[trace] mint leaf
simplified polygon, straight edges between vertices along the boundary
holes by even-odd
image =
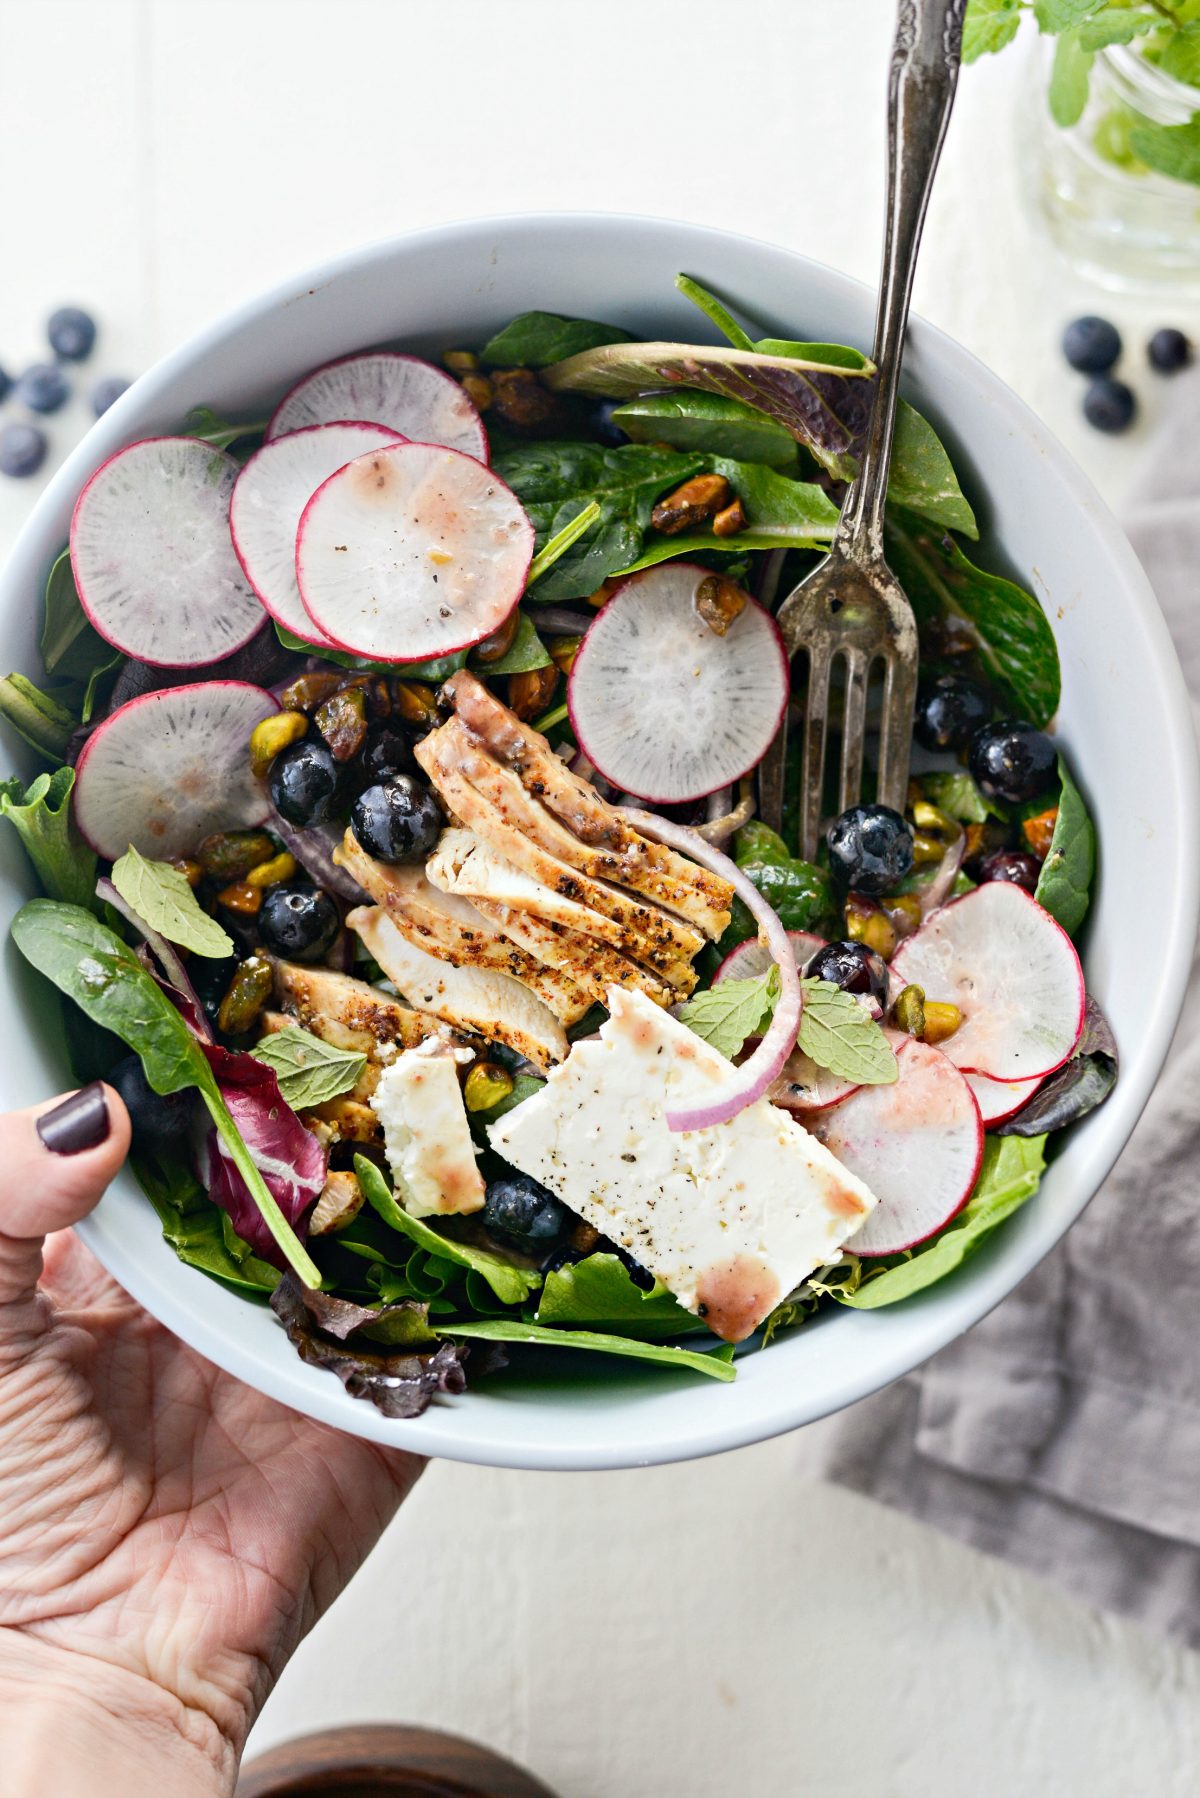
[[[861,1085],[892,1084],[899,1078],[898,1060],[879,1024],[865,1012],[852,995],[829,982],[817,979],[803,980],[804,1003],[798,1037],[799,1047],[813,1062],[840,1077]]]
[[[1161,173],[1182,181],[1200,185],[1200,113],[1186,123],[1176,126],[1166,126],[1150,123],[1139,124],[1130,131],[1129,140],[1131,150],[1147,166]]]
[[[147,925],[169,941],[207,958],[222,959],[234,953],[234,943],[220,924],[203,911],[184,874],[167,863],[147,860],[132,846],[113,865],[111,878],[119,894]]]
[[[275,1070],[281,1095],[294,1111],[328,1102],[354,1087],[367,1065],[366,1055],[335,1047],[297,1025],[290,1025],[261,1039],[252,1050],[253,1056]]]
[[[1087,807],[1060,754],[1058,766],[1062,785],[1050,848],[1040,873],[1034,896],[1071,937],[1077,933],[1087,912],[1095,863],[1095,830]]]
[[[725,1345],[711,1352],[702,1352],[643,1341],[624,1336],[587,1331],[553,1328],[509,1318],[497,1318],[467,1324],[447,1323],[439,1327],[439,1334],[451,1338],[476,1339],[591,1351],[687,1369],[724,1381],[733,1381],[736,1371],[731,1363],[732,1345]]]
[[[1044,33],[1060,33],[1069,30],[1101,9],[1106,0],[1034,0],[1034,13],[1040,31]]]
[[[730,1060],[736,1055],[749,1037],[759,1034],[773,1011],[780,989],[779,969],[774,965],[762,975],[747,980],[725,980],[705,991],[697,993],[681,1007],[677,1015],[692,1031]]]
[[[1175,79],[1194,86],[1200,84],[1200,21],[1186,24],[1176,31],[1169,39],[1159,62],[1161,70]]]
[[[75,779],[74,769],[64,766],[53,773],[43,773],[23,792],[20,780],[9,781],[0,786],[0,816],[6,817],[18,832],[46,897],[90,908],[94,901],[96,857],[77,835],[72,822],[69,802]]]
[[[1020,0],[970,0],[963,27],[962,58],[964,63],[970,63],[985,54],[1001,51],[1015,36],[1020,25],[1021,7]]]
[[[1064,30],[1056,43],[1048,96],[1051,115],[1058,125],[1068,127],[1078,122],[1086,108],[1093,53],[1082,48],[1078,33],[1073,30]]]
[[[408,1237],[431,1255],[479,1274],[502,1303],[510,1305],[521,1303],[540,1287],[543,1278],[536,1270],[511,1262],[492,1252],[441,1234],[419,1219],[410,1216],[400,1207],[378,1167],[364,1156],[356,1155],[355,1169],[367,1201],[385,1222]]]

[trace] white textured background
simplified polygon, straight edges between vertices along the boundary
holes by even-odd
[[[876,267],[882,184],[882,99],[891,0],[184,0],[0,0],[0,362],[15,369],[42,353],[42,316],[61,301],[94,307],[103,325],[92,374],[135,371],[245,296],[337,251],[417,225],[478,213],[561,206],[673,214],[773,238],[870,279]],[[431,1470],[366,1573],[304,1647],[266,1712],[255,1743],[347,1719],[410,1719],[463,1730],[521,1758],[567,1798],[723,1798],[752,1791],[848,1798],[1143,1798],[1190,1798],[1200,1782],[1200,1661],[848,1495],[799,1482],[787,1439],[703,1464],[624,1475],[530,1476],[444,1465]],[[1055,350],[1061,323],[1078,309],[1110,310],[1134,341],[1158,322],[1200,327],[1194,310],[1110,302],[1076,283],[1026,227],[1017,187],[1017,120],[1038,104],[1023,56],[966,72],[927,231],[916,304],[985,359],[1047,418],[1115,502],[1136,468],[1137,444],[1167,391],[1129,358],[1145,400],[1145,424],[1124,440],[1099,440],[1078,418],[1080,387]],[[35,483],[0,483],[0,548],[22,522]],[[64,451],[87,418],[82,403],[49,424]]]

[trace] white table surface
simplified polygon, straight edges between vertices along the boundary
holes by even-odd
[[[97,310],[103,333],[89,375],[138,369],[244,297],[344,248],[441,219],[527,208],[581,207],[679,215],[781,241],[869,279],[875,274],[881,205],[883,85],[893,6],[880,0],[304,0],[0,0],[0,187],[5,248],[0,283],[0,362],[15,369],[42,353],[41,320],[53,305],[76,300]],[[852,1496],[800,1482],[786,1439],[705,1463],[630,1474],[541,1477],[447,1465],[432,1468],[365,1573],[303,1647],[266,1710],[253,1746],[342,1720],[404,1719],[459,1729],[518,1756],[567,1798],[727,1798],[730,1793],[820,1792],[838,1798],[1000,1798],[1031,1791],[1043,1798],[1182,1798],[1195,1791],[1200,1755],[1200,1660]],[[1200,327],[1188,308],[1111,301],[1072,278],[1028,229],[1017,186],[1016,123],[1035,104],[1023,56],[1011,56],[965,73],[928,227],[915,304],[986,360],[1045,416],[1116,503],[1167,389],[1129,357],[1146,405],[1143,424],[1123,440],[1099,439],[1078,417],[1081,386],[1056,353],[1061,323],[1078,310],[1108,310],[1136,342],[1156,323]],[[0,550],[12,541],[39,483],[0,482]],[[49,423],[64,452],[87,420],[82,402]]]

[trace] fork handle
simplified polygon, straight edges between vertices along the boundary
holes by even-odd
[[[914,271],[928,201],[953,102],[960,63],[963,20],[967,0],[900,0],[889,83],[888,205],[874,350],[878,376],[858,474],[843,509],[833,549],[859,561],[883,556],[884,511],[900,370]]]

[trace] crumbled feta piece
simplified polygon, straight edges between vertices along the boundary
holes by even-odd
[[[789,1115],[764,1098],[726,1123],[698,1131],[673,1133],[664,1119],[667,1102],[702,1099],[706,1091],[728,1081],[734,1070],[723,1056],[637,991],[609,991],[610,1016],[595,1039],[575,1043],[566,1062],[551,1071],[545,1087],[490,1128],[490,1142],[505,1158],[552,1190],[564,1203],[630,1253],[721,1338],[742,1341],[814,1269],[832,1260],[877,1203],[872,1192]]]
[[[383,1130],[387,1155],[395,1178],[397,1195],[410,1215],[418,1217],[473,1212],[483,1206],[485,1194],[459,1081],[458,1064],[471,1058],[471,1050],[456,1048],[435,1037],[401,1053],[381,1074],[371,1102]]]

